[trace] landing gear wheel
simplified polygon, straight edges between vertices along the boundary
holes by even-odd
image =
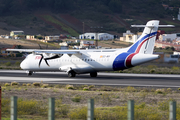
[[[27,75],[30,76],[33,74],[33,71],[26,71]]]
[[[75,77],[76,75],[77,74],[73,71],[69,71],[68,73],[68,77]]]
[[[94,72],[89,74],[91,75],[89,76],[93,77],[97,77],[97,72]]]

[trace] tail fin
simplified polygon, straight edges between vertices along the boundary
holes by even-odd
[[[143,25],[135,26],[133,27],[145,27],[144,30],[142,34],[139,38],[135,44],[134,44],[129,48],[128,52],[135,53],[151,54],[153,53],[155,41],[156,37],[159,24],[159,21],[157,20],[153,20],[148,22],[147,23],[145,26]]]

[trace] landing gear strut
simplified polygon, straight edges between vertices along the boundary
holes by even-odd
[[[97,72],[93,72],[89,74],[91,75],[89,76],[93,77],[97,77]]]
[[[33,74],[33,71],[26,71],[27,75],[30,76]]]
[[[68,77],[75,77],[76,75],[77,74],[73,71],[69,71],[68,73]]]

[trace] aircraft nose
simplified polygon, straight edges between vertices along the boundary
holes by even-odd
[[[27,69],[28,67],[27,60],[26,62],[25,60],[21,62],[20,67],[23,69]]]

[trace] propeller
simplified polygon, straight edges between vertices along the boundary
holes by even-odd
[[[59,58],[63,56],[63,54],[57,55],[57,54],[53,56],[48,58],[44,58],[44,55],[42,54],[37,54],[42,56],[41,57],[41,58],[39,62],[39,68],[43,59],[44,59],[45,63],[49,66],[50,66],[47,61],[48,60],[55,59]]]

